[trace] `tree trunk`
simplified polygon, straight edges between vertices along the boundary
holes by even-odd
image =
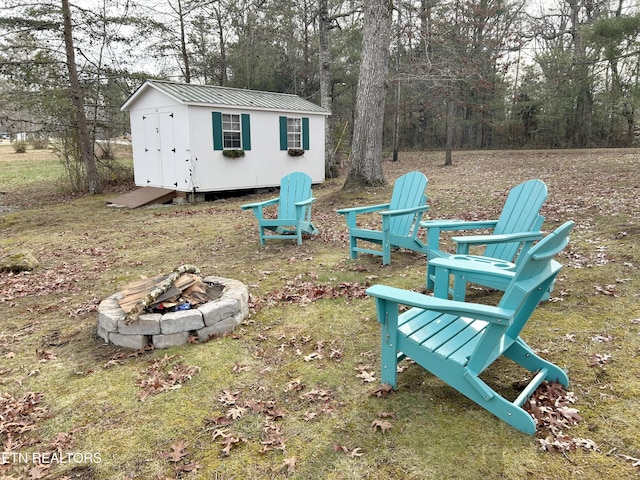
[[[332,77],[330,69],[329,34],[330,24],[331,20],[328,14],[328,0],[319,0],[319,52],[320,74],[320,86],[321,106],[331,112],[332,106]],[[325,176],[327,179],[336,178],[338,173],[334,151],[334,145],[331,116],[325,116]]]
[[[454,103],[451,91],[446,100],[447,106],[446,136],[445,157],[445,165],[452,165],[452,156],[453,143],[454,123],[455,122],[454,115]]]
[[[575,114],[572,127],[573,129],[573,146],[581,148],[588,146],[592,133],[592,107],[593,101],[586,48],[586,46],[580,30],[579,17],[579,10],[582,3],[577,0],[569,0],[571,24],[571,32],[573,43],[573,60],[574,64],[573,73],[573,79],[576,85]]]
[[[73,41],[71,15],[70,8],[68,0],[61,0],[64,25],[64,35],[66,54],[66,60],[69,76],[70,91],[74,108],[75,120],[75,126],[77,130],[79,148],[80,152],[81,160],[85,167],[88,192],[92,194],[101,192],[101,184],[98,170],[93,151],[93,144],[89,130],[88,123],[85,112],[82,90],[79,81],[75,57]]]
[[[178,14],[178,17],[180,29],[180,50],[183,63],[183,72],[185,83],[190,83],[191,81],[190,63],[186,43],[185,18],[182,7],[182,0],[178,0],[176,13]]]
[[[390,36],[391,4],[388,0],[373,0],[365,3],[362,53],[358,81],[350,170],[344,185],[343,190],[358,189],[367,186],[381,185],[385,183],[382,167],[382,140],[386,90]]]
[[[227,69],[228,71],[225,32],[226,25],[222,18],[221,7],[215,8],[216,14],[216,24],[220,54],[220,70],[218,80],[220,86],[227,86]]]
[[[398,13],[396,35],[396,54],[395,65],[396,69],[395,74],[397,78],[395,80],[394,117],[393,148],[393,154],[392,161],[398,161],[400,116],[400,93],[401,95],[399,73],[400,75],[401,55],[402,23],[402,7],[400,2],[398,5]]]

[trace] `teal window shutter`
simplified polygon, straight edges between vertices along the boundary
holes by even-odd
[[[242,148],[245,150],[251,150],[251,145],[250,122],[250,114],[241,114],[241,122],[242,144]]]
[[[287,133],[287,117],[285,116],[281,116],[279,117],[280,139],[280,150],[287,150],[288,148]]]
[[[223,150],[223,145],[222,122],[222,112],[212,112],[212,117],[213,139],[213,144],[214,150]]]
[[[302,117],[302,147],[304,151],[309,150],[309,118],[305,117]]]

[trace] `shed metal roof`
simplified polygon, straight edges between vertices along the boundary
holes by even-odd
[[[131,104],[148,88],[154,88],[166,94],[182,104],[192,105],[237,107],[260,110],[273,110],[287,112],[302,112],[329,115],[329,111],[296,95],[208,85],[187,84],[157,80],[147,80],[125,103],[121,109],[128,110]]]

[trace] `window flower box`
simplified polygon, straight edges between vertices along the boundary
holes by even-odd
[[[289,156],[295,156],[293,157],[305,155],[304,154],[305,152],[303,149],[291,148],[290,147],[287,152]]]
[[[223,156],[230,158],[235,158],[244,157],[245,153],[246,152],[242,149],[226,149],[222,151]]]

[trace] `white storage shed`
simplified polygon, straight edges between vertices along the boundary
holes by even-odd
[[[295,95],[204,85],[186,84],[148,79],[125,103],[121,109],[130,113],[135,184],[141,187],[157,187],[196,194],[201,193],[279,186],[281,178],[295,170],[309,174],[315,184],[325,180],[325,118],[331,112]]]

